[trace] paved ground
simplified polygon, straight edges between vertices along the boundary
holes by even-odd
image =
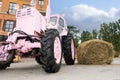
[[[13,63],[10,68],[8,68],[5,70],[0,71],[0,80],[120,80],[120,58],[115,58],[112,64],[113,65],[79,65],[76,63],[75,65],[69,66],[65,65],[63,61],[60,71],[57,73],[51,74],[44,72],[44,71],[41,66],[37,64],[34,60],[35,59],[26,58],[28,59],[23,59],[22,62],[18,63]]]

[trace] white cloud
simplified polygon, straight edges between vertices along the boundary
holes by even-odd
[[[69,8],[67,8],[63,11],[62,15],[66,18],[68,25],[73,25],[79,27],[79,29],[84,30],[88,30],[90,31],[94,29],[99,29],[100,27],[100,23],[101,25],[104,21],[106,23],[120,19],[120,10],[115,8],[112,8],[107,12],[103,10],[100,10],[94,7],[83,4],[79,4],[81,5],[76,5]]]
[[[109,12],[109,16],[110,14],[112,18],[113,16],[113,18],[116,17],[117,12],[119,12],[119,10],[115,8],[111,8]]]

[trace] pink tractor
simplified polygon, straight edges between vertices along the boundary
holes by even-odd
[[[16,28],[14,28],[13,32],[11,32],[8,36],[7,40],[5,42],[1,42],[0,45],[0,70],[7,69],[5,68],[9,67],[15,57],[15,54],[23,55],[25,54],[34,55],[37,62],[37,63],[41,64],[44,70],[49,73],[53,73],[58,72],[61,66],[62,56],[63,54],[65,62],[68,65],[73,65],[75,61],[75,52],[73,36],[68,32],[66,23],[64,18],[58,14],[56,15],[50,15],[50,5],[48,5],[46,12],[46,16],[44,16],[35,8],[35,4],[31,3],[32,7],[30,7],[23,9],[17,9],[16,12]],[[34,2],[34,0],[30,1],[33,2]]]

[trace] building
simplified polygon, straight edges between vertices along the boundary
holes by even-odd
[[[30,6],[30,1],[32,0],[0,0],[0,41],[1,39],[4,40],[5,36],[9,33],[7,32],[11,32],[15,26],[16,24],[15,11],[16,5],[19,5],[20,10],[21,8],[25,8],[29,6]],[[48,0],[36,0],[36,7],[44,16],[46,13],[46,9],[48,4]]]

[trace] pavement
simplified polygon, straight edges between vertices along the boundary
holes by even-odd
[[[76,65],[68,66],[64,63],[64,60],[63,60],[61,68],[59,72],[55,73],[47,73],[43,71],[45,70],[43,70],[41,65],[37,64],[35,60],[33,59],[35,58],[23,58],[21,62],[17,63],[12,63],[10,67],[5,70],[1,70],[0,73],[0,80],[120,80],[120,58],[115,58],[112,63],[111,65],[83,65],[77,64],[77,62],[74,64]]]

